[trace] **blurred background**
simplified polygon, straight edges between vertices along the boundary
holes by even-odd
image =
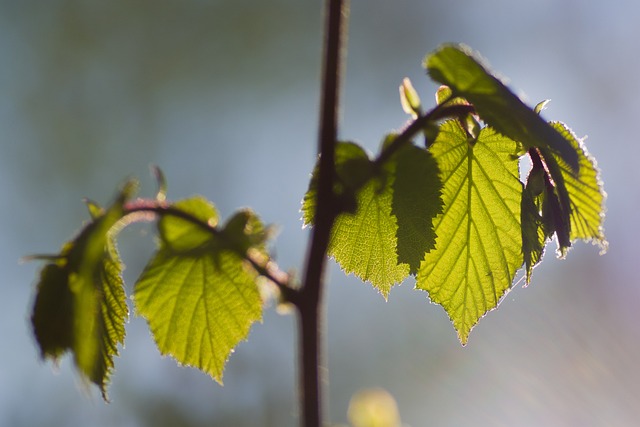
[[[0,298],[0,427],[77,426],[297,426],[295,320],[270,308],[230,359],[222,387],[202,373],[159,356],[143,320],[132,316],[127,326],[127,338],[109,388],[112,403],[104,404],[95,388],[84,389],[66,356],[57,368],[40,360],[29,323],[38,263],[19,264],[20,257],[33,253],[55,253],[87,217],[83,196],[107,204],[126,176],[139,177],[146,197],[156,192],[148,165],[159,164],[167,175],[172,200],[200,193],[215,202],[224,217],[247,205],[281,229],[273,250],[282,269],[301,269],[308,231],[301,228],[299,208],[315,158],[319,93],[322,2],[288,0],[196,1],[53,0],[45,2],[0,0],[0,199],[0,255],[3,277]],[[500,1],[352,0],[341,138],[355,140],[375,152],[383,134],[406,123],[396,89],[404,76],[410,77],[427,105],[435,89],[421,69],[422,57],[443,42],[464,42],[477,49],[530,105],[552,98],[544,117],[567,122],[597,158],[608,194],[605,229],[611,247],[604,257],[590,244],[578,243],[563,262],[554,258],[552,243],[529,288],[516,287],[472,332],[468,346],[462,348],[444,311],[414,289],[413,279],[392,290],[388,303],[371,287],[347,276],[332,264],[327,295],[328,410],[331,423],[345,423],[349,398],[363,387],[383,387],[396,397],[403,423],[410,426],[633,426],[640,420],[640,299],[637,213],[640,206],[640,169],[630,148],[638,144],[640,77],[640,4],[631,0],[588,2],[573,0],[524,2]],[[136,225],[124,231],[120,243],[129,290],[154,247],[152,228]]]

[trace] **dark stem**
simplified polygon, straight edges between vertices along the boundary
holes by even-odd
[[[320,342],[321,308],[324,272],[331,229],[338,211],[334,200],[333,187],[335,177],[334,154],[337,137],[337,127],[339,107],[339,91],[342,67],[343,36],[346,32],[347,0],[326,0],[325,32],[319,139],[319,156],[318,185],[315,224],[313,229],[306,261],[302,285],[297,306],[300,319],[299,332],[299,356],[301,361],[299,374],[301,401],[301,426],[306,427],[319,427],[322,423],[322,396],[319,373],[319,368],[322,352]]]

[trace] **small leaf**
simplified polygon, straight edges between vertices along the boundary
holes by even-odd
[[[409,78],[404,78],[402,83],[399,89],[400,95],[401,104],[405,112],[415,118],[422,114],[421,103],[419,96],[413,86]]]
[[[217,225],[219,220],[217,212],[213,206],[204,198],[200,196],[197,196],[192,198],[176,202],[172,206],[200,220],[198,223],[185,218],[174,216],[164,215],[158,222],[158,227],[162,245],[167,247],[177,253],[186,253],[196,250],[211,243],[211,229]]]
[[[558,158],[559,165],[569,197],[571,230],[570,235],[571,240],[581,239],[598,245],[603,252],[608,248],[603,228],[605,209],[604,203],[606,196],[595,159],[589,155],[585,147],[582,143],[565,124],[558,122],[550,123],[570,144],[577,151],[580,167],[577,175],[562,158]]]
[[[256,214],[252,210],[244,208],[238,211],[227,221],[224,228],[221,232],[229,243],[229,247],[241,253],[245,253],[251,249],[257,249],[266,256],[266,251],[265,244],[271,233],[271,229],[264,226]]]
[[[551,125],[568,141],[578,154],[580,169],[577,173],[559,157],[544,149],[529,152],[534,164],[528,179],[528,186],[535,181],[533,173],[544,171],[544,192],[534,197],[535,205],[535,214],[541,216],[541,222],[537,225],[539,229],[537,233],[545,236],[545,241],[555,233],[558,241],[558,255],[563,258],[574,240],[580,239],[591,242],[599,246],[602,252],[606,251],[607,245],[603,229],[605,207],[604,206],[605,195],[595,161],[586,151],[585,147],[564,124],[552,121]],[[523,247],[528,277],[530,279],[531,268],[541,259],[535,255],[536,249],[530,247],[531,241],[526,239]],[[534,252],[531,259],[529,249]],[[534,226],[528,222],[529,227]],[[523,225],[525,220],[523,213]]]
[[[151,170],[157,182],[158,188],[155,199],[158,201],[162,202],[166,200],[167,190],[167,182],[164,174],[162,170],[156,165],[152,165]]]
[[[356,205],[355,194],[374,176],[374,169],[373,164],[363,149],[355,143],[349,142],[337,142],[335,152],[335,167],[337,178],[334,184],[334,195],[341,204],[341,210],[347,212],[355,213]],[[302,210],[304,226],[313,225],[315,216],[318,180],[318,164],[316,164],[310,181],[308,191],[304,194]]]
[[[526,272],[526,283],[530,283],[533,267],[541,261],[548,237],[543,224],[543,219],[535,202],[536,198],[540,193],[535,196],[533,192],[526,186],[522,194],[521,211],[523,254]]]
[[[546,107],[550,101],[550,100],[547,99],[540,102],[534,107],[534,111],[536,114],[540,114]]]
[[[63,264],[49,263],[41,270],[37,293],[32,316],[32,322],[36,339],[40,348],[42,358],[50,357],[55,360],[62,356],[66,351],[72,349],[74,345],[73,320],[74,302],[73,294],[68,285],[68,273]]]
[[[499,80],[490,73],[476,58],[467,46],[446,45],[425,58],[424,65],[432,79],[450,87],[454,96],[459,96],[471,102],[482,119],[500,133],[523,144],[526,148],[537,147],[547,147],[562,158],[576,172],[579,166],[578,158],[575,151],[561,135],[541,118],[536,112],[528,107]]]
[[[65,244],[59,255],[43,268],[37,288],[37,293],[32,315],[34,333],[43,357],[57,359],[67,351],[73,352],[75,365],[82,376],[100,387],[103,397],[107,399],[106,388],[114,363],[112,358],[118,354],[118,344],[123,344],[125,335],[124,325],[128,314],[122,277],[122,265],[115,247],[115,243],[109,233],[113,227],[124,215],[123,205],[133,192],[133,186],[127,184],[114,204],[104,211],[96,209],[94,204],[89,205],[93,219],[75,239]]]
[[[90,215],[92,219],[96,219],[100,217],[104,213],[104,209],[96,202],[92,200],[88,199],[84,199],[84,201],[86,205]]]
[[[435,96],[437,105],[440,105],[453,99],[453,93],[450,87],[449,87],[445,85],[441,85],[436,92]]]
[[[196,221],[165,214],[159,222],[161,242],[159,249],[147,266],[135,286],[134,299],[137,312],[146,319],[161,353],[170,355],[182,364],[196,367],[212,376],[216,381],[221,382],[224,366],[229,356],[238,343],[246,338],[252,324],[262,317],[262,302],[256,282],[257,273],[247,266],[237,244],[243,248],[255,244],[260,249],[264,241],[261,234],[264,228],[255,215],[246,211],[233,217],[223,231],[216,229],[218,215],[214,206],[199,196],[176,203],[172,206],[187,213]]]
[[[520,210],[522,185],[519,179],[518,162],[511,157],[518,143],[497,133],[491,128],[484,128],[476,141],[470,141],[459,123],[452,120],[442,124],[440,134],[431,149],[440,169],[443,184],[442,197],[445,210],[433,221],[437,236],[435,249],[425,255],[417,275],[417,288],[428,291],[432,301],[443,306],[453,323],[462,344],[466,344],[469,333],[478,320],[497,305],[511,285],[516,272],[522,263],[522,242],[520,222]]]

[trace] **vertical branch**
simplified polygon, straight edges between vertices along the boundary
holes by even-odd
[[[319,137],[319,156],[318,185],[315,224],[313,229],[304,272],[303,282],[297,306],[300,318],[299,332],[300,386],[302,412],[301,421],[302,427],[320,427],[322,417],[322,395],[319,374],[319,365],[322,352],[320,342],[320,325],[323,278],[331,229],[337,213],[334,200],[333,187],[335,176],[334,154],[337,137],[337,127],[339,108],[339,89],[341,80],[343,35],[346,31],[347,0],[326,0],[325,32]]]

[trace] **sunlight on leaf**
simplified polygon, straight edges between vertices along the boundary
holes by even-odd
[[[558,162],[564,179],[564,183],[569,195],[570,211],[570,236],[571,240],[579,239],[591,242],[599,246],[602,252],[606,252],[607,244],[604,234],[603,226],[605,211],[604,203],[606,195],[603,188],[603,184],[600,178],[600,172],[593,157],[588,154],[582,143],[565,124],[558,122],[552,122],[551,125],[568,141],[578,154],[580,168],[577,174],[559,157]]]
[[[397,218],[397,244],[398,262],[408,264],[410,268],[410,274],[416,274],[424,255],[434,247],[436,235],[433,229],[433,219],[442,212],[441,185],[438,165],[429,151],[412,146],[407,146],[399,151],[392,160],[395,164],[395,178],[392,185],[393,198],[392,203],[392,214]]]
[[[415,119],[422,114],[422,110],[421,103],[419,96],[417,92],[413,86],[409,78],[404,78],[399,88],[400,98],[401,104],[404,112],[410,115]]]
[[[443,306],[451,319],[462,343],[466,344],[469,333],[478,320],[497,305],[511,285],[517,270],[522,265],[520,217],[520,209],[522,185],[519,180],[518,163],[512,156],[518,144],[487,127],[482,130],[477,141],[470,141],[461,126],[455,121],[448,121],[442,125],[440,133],[431,150],[440,167],[443,187],[444,212],[434,220],[435,231],[437,235],[435,249],[428,253],[422,263],[417,275],[417,288],[428,291],[432,301]]]
[[[339,201],[341,210],[352,213],[356,211],[357,206],[356,195],[359,190],[374,177],[374,167],[366,152],[357,144],[350,142],[338,142],[336,146],[335,154],[335,165],[336,179],[333,190],[335,198]],[[311,177],[308,190],[304,196],[302,205],[303,221],[305,226],[309,225],[313,225],[315,216],[318,180],[318,164],[316,164]]]
[[[436,163],[427,151],[411,145],[401,148],[377,173],[373,172],[373,164],[363,149],[352,143],[340,143],[336,150],[336,167],[338,177],[344,177],[349,173],[359,179],[351,178],[348,182],[357,182],[357,185],[348,185],[350,189],[356,188],[351,197],[355,203],[353,212],[344,212],[337,217],[332,230],[328,253],[339,263],[343,270],[371,283],[386,299],[392,286],[404,280],[410,272],[416,271],[424,254],[433,247],[435,238],[432,227],[432,219],[440,211],[441,205],[439,190],[440,186]],[[315,191],[313,178],[303,204],[303,214],[306,224],[313,224]],[[354,165],[358,165],[363,171],[354,174]]]
[[[396,251],[397,243],[396,233],[397,229],[396,219],[392,214],[392,171],[388,167],[374,177],[371,171],[368,180],[360,184],[350,196],[354,202],[354,213],[345,212],[337,217],[332,230],[328,252],[340,265],[347,274],[352,273],[364,280],[370,282],[386,298],[392,286],[402,281],[410,272],[407,264],[398,264]],[[353,170],[353,165],[361,165],[362,170],[372,170],[372,163],[364,150],[354,143],[339,143],[336,149],[336,168],[338,176],[342,177]],[[304,215],[307,224],[312,224],[313,219],[310,202],[313,198],[307,196],[303,208]],[[311,186],[309,193],[315,194],[315,189]],[[358,175],[367,176],[363,173]]]
[[[256,282],[257,274],[247,265],[235,246],[237,242],[244,243],[257,241],[260,247],[264,239],[257,239],[255,231],[264,229],[254,215],[245,213],[230,221],[228,227],[221,231],[213,227],[219,220],[214,206],[201,197],[175,202],[174,207],[192,215],[201,222],[197,223],[165,214],[158,224],[161,240],[160,248],[147,266],[135,286],[134,297],[136,311],[147,320],[155,340],[162,354],[169,354],[182,364],[199,368],[221,383],[225,363],[237,344],[248,336],[251,325],[262,318],[262,302]]]
[[[578,174],[558,156],[543,150],[531,153],[534,162],[527,181],[527,188],[523,197],[523,249],[528,281],[530,281],[532,268],[541,261],[543,245],[556,233],[558,244],[558,256],[564,257],[572,241],[579,240],[589,241],[599,246],[602,253],[606,252],[607,246],[603,228],[605,210],[604,201],[606,197],[595,161],[587,152],[583,144],[563,123],[554,122],[550,123],[568,141],[578,154],[580,168]],[[543,189],[539,188],[541,178]]]
[[[500,133],[523,144],[526,148],[535,147],[547,147],[565,160],[574,170],[578,169],[578,159],[575,151],[559,133],[547,123],[533,110],[527,106],[498,79],[494,76],[476,59],[476,55],[467,46],[453,45],[445,45],[424,59],[424,65],[432,79],[451,88],[455,96],[463,97],[473,104],[482,119]]]
[[[125,201],[133,195],[134,183],[126,185],[116,202],[105,211],[97,209],[95,204],[89,204],[93,221],[87,225],[75,239],[65,244],[56,260],[42,269],[32,316],[34,332],[43,356],[57,359],[69,350],[73,353],[75,365],[82,376],[100,387],[103,397],[107,399],[106,389],[111,372],[114,366],[113,357],[118,354],[118,344],[123,344],[125,335],[124,325],[128,314],[122,277],[122,265],[116,250],[115,243],[109,233],[112,228],[123,216],[123,206]]]

